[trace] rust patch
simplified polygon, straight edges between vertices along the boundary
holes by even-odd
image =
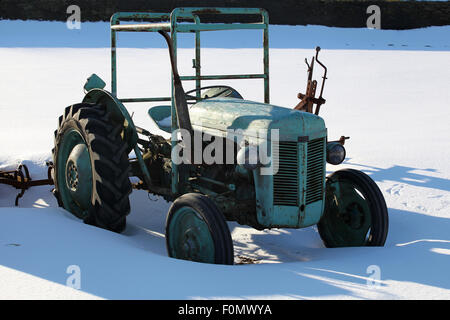
[[[327,69],[323,63],[318,59],[318,54],[320,50],[320,47],[316,47],[316,56],[311,58],[311,63],[308,63],[307,59],[304,60],[308,68],[307,72],[308,74],[307,87],[305,93],[306,94],[300,93],[296,96],[301,100],[293,109],[313,113],[318,115],[322,104],[325,104],[326,100],[322,96],[327,74]],[[317,81],[312,79],[315,61],[324,69],[324,73],[322,77],[322,84],[321,86],[319,98],[315,98],[317,86]],[[315,113],[313,110],[314,104],[316,104]]]
[[[199,14],[197,15],[208,14],[219,14],[222,12],[218,10],[213,8],[204,8],[206,9],[198,10],[193,11],[193,14]]]

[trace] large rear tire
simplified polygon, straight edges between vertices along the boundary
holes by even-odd
[[[383,195],[374,181],[367,175],[363,172],[351,169],[345,169],[335,172],[327,178],[326,186],[325,207],[323,216],[318,224],[318,231],[326,247],[369,246],[383,246],[386,240],[388,232],[388,213],[386,204]]]
[[[174,258],[206,263],[233,265],[234,259],[233,244],[228,226],[223,215],[216,206],[213,201],[204,195],[194,193],[190,193],[181,196],[174,201],[169,211],[166,222],[166,245],[169,256]]]
[[[93,225],[116,232],[121,232],[126,226],[126,216],[130,213],[129,195],[132,189],[129,177],[130,167],[128,159],[126,142],[122,139],[123,123],[112,123],[110,115],[104,106],[82,103],[67,107],[64,113],[59,119],[58,128],[55,132],[55,146],[52,151],[54,164],[53,177],[55,185],[55,192],[59,205],[87,223]]]

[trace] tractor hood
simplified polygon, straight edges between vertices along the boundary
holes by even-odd
[[[201,101],[191,106],[189,110],[192,125],[195,130],[199,130],[214,135],[223,135],[229,130],[236,130],[241,129],[246,136],[257,137],[263,138],[261,132],[267,132],[272,129],[278,129],[280,141],[296,141],[300,137],[308,137],[311,139],[326,136],[326,130],[324,122],[322,118],[313,114],[309,113],[268,104],[234,98],[219,97]]]

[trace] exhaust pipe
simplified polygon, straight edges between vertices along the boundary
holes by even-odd
[[[158,31],[165,39],[168,45],[171,64],[173,76],[174,94],[174,101],[176,109],[178,124],[179,128],[187,130],[193,137],[193,131],[190,119],[189,112],[185,95],[177,68],[176,62],[174,56],[174,52],[171,39],[167,32],[163,31]]]

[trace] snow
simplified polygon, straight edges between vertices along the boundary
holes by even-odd
[[[99,298],[90,294],[63,285],[30,275],[26,273],[2,266],[0,266],[0,273],[2,276],[0,279],[0,285],[1,289],[0,296],[0,300],[11,300],[30,299],[35,300],[50,299],[54,300],[59,299],[67,300],[76,299],[90,300]]]
[[[235,266],[209,265],[167,258],[165,243],[165,219],[170,203],[141,191],[133,191],[130,197],[131,211],[125,233],[118,234],[84,224],[57,205],[49,186],[35,187],[25,193],[18,208],[13,207],[17,189],[0,184],[0,298],[129,299],[450,299],[450,279],[448,275],[450,264],[450,144],[449,78],[450,58],[448,51],[322,50],[321,57],[329,71],[324,97],[328,100],[321,110],[332,139],[344,135],[352,137],[346,143],[348,157],[343,165],[326,167],[329,172],[346,167],[363,170],[376,181],[385,197],[389,209],[390,229],[385,247],[373,247],[328,249],[324,247],[315,227],[303,229],[277,229],[260,231],[229,222],[235,249]],[[83,96],[82,85],[93,71],[109,83],[109,50],[104,48],[0,48],[1,92],[0,169],[13,168],[20,162],[27,164],[34,179],[46,178],[45,160],[49,160],[58,117],[67,105],[81,101]],[[166,49],[118,49],[119,97],[166,96],[171,88],[168,55]],[[303,59],[313,55],[313,50],[297,49],[273,49],[270,54],[271,80],[271,103],[292,108],[297,103],[296,94],[305,89],[306,69]],[[202,53],[202,73],[258,73],[262,71],[262,49],[217,49],[207,48]],[[258,80],[220,81],[234,87],[246,98],[262,102],[262,82]],[[136,124],[165,136],[146,115],[149,104],[128,104]],[[182,74],[192,74],[193,49],[180,49],[179,66]],[[67,287],[67,268],[72,265],[80,266],[80,290]],[[373,282],[371,274],[378,266],[381,280]],[[189,90],[194,84],[187,84],[184,90]],[[318,67],[316,77],[320,80]]]
[[[271,25],[270,30],[269,42],[271,48],[313,48],[318,45],[325,49],[414,50],[441,51],[450,51],[450,39],[448,35],[450,31],[450,26],[437,26],[407,30],[378,30],[363,28],[342,28],[313,25],[301,26]],[[0,47],[48,47],[95,48],[110,46],[110,22],[83,22],[80,29],[68,29],[65,22],[45,21],[0,20]],[[261,30],[233,30],[228,32],[216,31],[203,33],[201,39],[202,48],[261,48]],[[165,48],[166,44],[158,34],[150,33],[130,33],[124,34],[118,33],[118,46],[136,48]],[[195,44],[193,34],[178,34],[178,48],[193,48]],[[381,22],[383,28],[383,17]]]

